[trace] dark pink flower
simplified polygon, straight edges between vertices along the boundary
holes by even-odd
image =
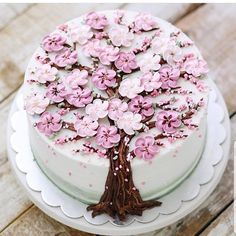
[[[160,68],[159,72],[160,76],[160,79],[162,83],[161,87],[164,89],[173,88],[175,88],[177,84],[178,80],[180,76],[180,70],[176,68],[174,68],[169,65],[164,65]]]
[[[63,46],[66,41],[66,38],[61,35],[57,33],[51,35],[49,35],[44,38],[42,44],[44,50],[48,52],[56,52],[62,50],[64,46]]]
[[[47,90],[46,95],[51,101],[58,103],[63,101],[67,93],[64,85],[62,84],[58,84],[55,82],[53,83],[52,83],[48,86]]]
[[[55,113],[53,114],[48,112],[44,112],[41,116],[39,121],[36,126],[37,126],[38,130],[43,133],[47,136],[49,136],[57,132],[62,128],[61,117],[59,114]]]
[[[113,70],[108,69],[104,67],[99,67],[95,72],[92,77],[92,80],[93,82],[96,86],[98,88],[101,90],[105,90],[109,87],[113,87],[115,85],[116,81],[116,72]]]
[[[78,107],[86,107],[84,106],[92,102],[93,98],[91,90],[88,88],[86,88],[82,89],[81,87],[77,87],[79,88],[72,90],[68,95],[67,93],[66,99],[70,104],[75,106]]]
[[[152,99],[148,97],[144,97],[140,95],[139,95],[129,101],[128,107],[129,105],[129,110],[133,112],[133,113],[137,113],[141,114],[143,119],[152,115],[153,115],[154,111],[154,110],[152,106]]]
[[[145,136],[147,137],[138,138],[135,143],[135,146],[134,153],[137,157],[142,159],[149,160],[153,158],[158,152],[159,151],[158,147],[155,143],[155,141],[154,137],[150,136]]]
[[[105,148],[110,148],[112,147],[120,141],[120,135],[116,132],[118,132],[117,128],[114,126],[101,125],[98,129],[97,132],[96,138],[97,144]]]
[[[131,73],[132,71],[133,70],[137,68],[137,63],[135,58],[135,54],[132,52],[127,53],[123,52],[120,52],[119,55],[118,59],[115,62],[115,66],[119,69],[126,73]]]
[[[167,133],[175,133],[177,128],[181,126],[181,124],[182,124],[178,113],[174,111],[162,111],[157,114],[156,122],[156,126],[158,129]]]
[[[106,26],[108,25],[108,21],[105,15],[100,13],[101,14],[94,12],[89,12],[91,13],[87,14],[85,21],[87,22],[85,23],[91,27],[91,28],[96,29],[102,29]]]
[[[78,59],[77,52],[75,51],[71,51],[71,50],[67,48],[68,49],[65,49],[61,52],[55,56],[55,61],[54,61],[56,65],[58,65],[60,67],[66,67],[68,65],[72,65],[76,63]]]

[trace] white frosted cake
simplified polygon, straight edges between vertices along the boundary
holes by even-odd
[[[177,28],[165,21],[144,13],[121,11],[106,11],[104,12],[92,12],[59,26],[56,30],[45,37],[33,56],[26,71],[24,87],[25,105],[28,117],[30,141],[35,160],[48,178],[63,191],[89,205],[88,210],[92,210],[93,216],[105,213],[124,221],[128,213],[141,215],[144,210],[161,204],[157,199],[175,188],[188,176],[198,163],[205,144],[208,96],[207,74],[207,66],[193,42]]]

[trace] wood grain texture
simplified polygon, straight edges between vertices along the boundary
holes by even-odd
[[[234,112],[236,109],[236,95],[235,91],[236,85],[236,72],[235,68],[236,54],[236,46],[235,48],[236,40],[236,4],[208,4],[199,8],[191,14],[188,15],[178,22],[177,26],[181,28],[186,33],[195,41],[209,65],[210,69],[210,74],[223,94],[230,113]]]
[[[200,236],[233,236],[235,235],[234,230],[234,218],[233,207],[233,203],[214,221]]]

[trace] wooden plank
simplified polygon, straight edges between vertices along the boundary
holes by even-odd
[[[0,101],[15,89],[22,83],[25,69],[30,58],[36,48],[44,35],[53,30],[55,26],[78,16],[92,10],[100,10],[121,8],[139,11],[143,8],[146,11],[162,17],[165,19],[172,21],[178,19],[189,11],[198,6],[194,4],[176,4],[172,5],[166,4],[146,4],[141,6],[140,4],[124,4],[119,3],[115,4],[41,4],[33,6],[26,12],[13,21],[0,32],[1,43],[0,48],[1,55],[0,60]]]
[[[18,4],[16,3],[12,4],[2,3],[0,5],[0,30],[5,27],[8,23],[19,15],[26,11],[32,4],[26,3],[22,3]]]
[[[236,110],[236,95],[235,91],[236,83],[236,72],[235,68],[236,54],[235,39],[236,41],[236,24],[232,23],[236,21],[236,4],[208,4],[202,7],[201,7],[178,22],[177,26],[179,27],[192,38],[200,49],[204,57],[207,61],[211,70],[211,75],[216,82],[219,88],[223,94],[230,113]]]
[[[15,235],[26,236],[33,235],[31,236],[42,235],[67,236],[92,236],[92,234],[85,233],[80,231],[74,230],[57,222],[48,216],[46,215],[36,207],[35,206],[31,208],[30,207],[29,211],[22,215],[20,219],[12,223],[11,226],[4,230],[1,234],[1,236],[10,236]]]
[[[233,203],[214,221],[202,234],[199,235],[204,236],[215,236],[219,235],[226,236],[233,236],[235,235],[234,230],[234,215],[233,211],[234,208]]]

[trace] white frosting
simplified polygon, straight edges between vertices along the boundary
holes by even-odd
[[[28,116],[31,147],[37,161],[43,170],[54,183],[63,190],[73,196],[87,203],[94,203],[98,202],[104,190],[109,166],[109,160],[104,158],[99,158],[96,153],[88,154],[75,153],[72,151],[82,147],[82,141],[60,145],[55,145],[55,139],[50,139],[40,132],[34,127],[34,123],[38,120],[38,116]],[[197,163],[201,155],[205,140],[206,131],[207,93],[202,93],[197,90],[196,86],[187,81],[182,80],[179,85],[189,90],[192,90],[191,98],[197,103],[202,97],[206,103],[197,113],[193,119],[193,123],[198,124],[198,129],[192,130],[185,128],[185,132],[189,137],[179,140],[171,144],[164,140],[165,148],[161,148],[159,153],[150,161],[146,161],[142,159],[135,158],[131,160],[132,171],[135,185],[139,190],[144,200],[159,197],[172,189],[184,179],[191,171]],[[165,34],[178,31],[179,30],[167,22],[155,17],[158,24]],[[33,91],[44,91],[34,84],[30,85],[25,82],[25,92],[26,96]],[[37,64],[33,57],[29,64],[25,77],[26,82],[29,78],[29,73]],[[157,129],[152,129],[146,133],[139,135],[132,140],[130,144],[130,150],[133,150],[135,141],[139,137],[147,133],[158,134]],[[79,47],[78,51],[80,63],[84,65],[90,65],[90,61],[83,56]],[[132,12],[125,13],[126,20],[130,22],[137,13]],[[153,99],[157,102],[164,99],[173,96],[161,95]],[[194,52],[200,56],[196,47],[194,46],[183,50]],[[111,22],[114,12],[108,10],[105,14]],[[138,77],[141,72],[137,72],[130,75],[126,75],[127,78]],[[181,104],[185,97],[177,94],[175,97],[180,99],[177,104]],[[182,32],[179,37],[182,40],[190,40]],[[139,45],[141,36],[135,38],[133,44]],[[83,16],[68,23],[69,24],[81,21]],[[71,132],[63,130],[64,134],[68,134]],[[38,49],[36,53],[40,54],[42,50]],[[145,33],[146,36],[154,33]],[[70,114],[67,118],[70,119]]]

